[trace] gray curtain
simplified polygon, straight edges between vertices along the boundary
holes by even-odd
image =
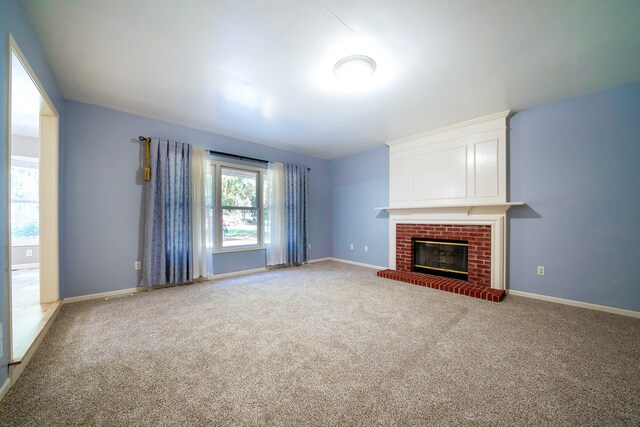
[[[291,164],[284,164],[285,207],[286,250],[286,264],[291,265],[301,264],[308,261],[307,215],[308,171],[307,167]]]
[[[191,146],[188,144],[163,140],[153,138],[151,142],[150,160],[151,170],[151,180],[146,183],[145,227],[142,285],[149,286],[190,282],[193,278],[193,270],[191,224],[191,202],[190,198],[191,182]]]

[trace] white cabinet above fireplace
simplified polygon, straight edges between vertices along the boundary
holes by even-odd
[[[427,207],[497,205],[507,203],[506,149],[507,145],[507,119],[509,111],[499,113],[397,140],[390,141],[386,144],[390,147],[390,209]]]

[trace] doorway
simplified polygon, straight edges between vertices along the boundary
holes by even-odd
[[[13,38],[9,34],[9,124],[7,128],[7,152],[8,236],[7,273],[8,311],[10,315],[10,337],[11,365],[15,366],[24,363],[18,373],[22,371],[30,355],[42,338],[59,307],[58,246],[58,113]]]

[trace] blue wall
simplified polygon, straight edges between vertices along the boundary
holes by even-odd
[[[142,259],[142,181],[140,176],[143,145],[136,140],[139,135],[151,136],[188,142],[195,146],[271,160],[302,164],[311,168],[309,198],[309,237],[311,245],[310,259],[331,256],[331,189],[329,185],[329,162],[318,159],[160,121],[68,100],[66,106],[64,168],[62,186],[64,196],[62,203],[63,244],[61,254],[61,292],[64,297],[83,295],[135,287],[139,281],[138,272],[133,269],[134,261]],[[223,254],[214,256],[214,272],[218,274],[262,267],[266,264],[264,250]]]
[[[63,107],[59,89],[39,43],[16,0],[1,0],[0,5],[0,34],[2,38],[0,42],[0,135],[2,147],[0,151],[0,205],[0,223],[7,224],[6,209],[6,164],[7,142],[6,128],[7,118],[7,33],[11,33],[51,99],[54,103],[62,121]],[[2,322],[2,356],[0,360],[0,387],[8,376],[8,359],[9,355],[7,338],[8,334],[7,299],[7,274],[6,263],[2,262],[2,269],[3,273],[0,277],[0,322]],[[5,260],[7,243],[6,229],[3,225],[0,229],[0,259]]]
[[[527,202],[528,207],[510,210],[510,285],[511,289],[640,311],[640,278],[636,269],[640,254],[640,117],[640,81],[607,91],[526,110],[516,114],[510,121],[510,168],[511,200]],[[546,266],[545,276],[536,275],[536,265]]]
[[[384,211],[377,211],[373,208],[388,206],[389,170],[388,148],[384,146],[376,149],[331,161],[331,178],[333,213],[333,257],[379,266],[388,266],[388,214]],[[354,250],[350,250],[350,243],[354,243]],[[365,244],[370,249],[364,253]]]
[[[640,279],[635,267],[640,255],[640,166],[640,81],[596,94],[567,100],[519,112],[510,119],[509,150],[510,200],[527,202],[527,207],[510,209],[508,281],[510,289],[632,310],[640,311]],[[331,165],[333,196],[333,257],[383,266],[387,265],[388,224],[386,218],[375,218],[372,207],[388,205],[388,151],[382,148],[333,161]],[[539,264],[546,267],[546,276],[538,276],[535,269]],[[369,243],[370,253],[364,253],[361,247]],[[352,242],[357,246],[355,252],[348,249]]]

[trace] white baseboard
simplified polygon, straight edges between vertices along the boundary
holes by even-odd
[[[108,297],[147,291],[149,288],[141,287],[137,287],[133,288],[130,288],[113,291],[84,295],[74,297],[64,298],[63,304],[71,303],[95,299],[107,298]],[[196,279],[196,281],[220,279],[230,277],[261,272],[267,271],[266,267],[259,268],[219,274],[215,274],[204,279]],[[172,287],[170,285],[164,287]],[[160,287],[156,289],[162,289]]]
[[[506,290],[507,294],[535,299],[572,306],[606,312],[621,315],[637,318],[640,318],[640,312],[607,306],[595,304],[572,300],[555,297],[515,290]]]
[[[260,268],[246,270],[242,270],[234,272],[218,274],[214,274],[213,276],[209,276],[208,279],[218,279],[237,276],[242,275],[257,273],[262,272],[270,270],[264,266]],[[310,264],[319,262],[335,260],[334,258],[328,257],[323,258],[319,258],[310,260],[307,262]]]
[[[209,279],[219,279],[237,276],[256,273],[263,272],[269,270],[265,267],[260,267],[262,268],[259,268],[244,270],[233,272],[217,274],[213,274],[215,275],[209,277]]]
[[[135,288],[131,288],[113,291],[91,294],[73,297],[64,298],[63,303],[64,304],[88,300],[104,298],[118,295],[144,291],[148,288],[140,287]],[[257,268],[226,273],[216,274],[207,277],[206,280],[212,280],[251,274],[268,271],[268,268],[264,267]],[[324,257],[311,260],[308,261],[309,264],[327,261],[335,261],[379,270],[386,269],[387,267],[379,266],[331,257]]]
[[[387,267],[381,266],[363,263],[344,259],[329,257],[331,258],[326,258],[322,260],[327,260],[349,264],[364,267],[370,268],[378,270],[384,270],[389,268]]]
[[[5,380],[3,384],[0,388],[0,402],[8,392],[11,387],[11,379],[9,375]]]
[[[30,263],[28,264],[16,264],[12,265],[11,269],[14,270],[24,269],[39,268],[40,264],[38,263]]]
[[[124,294],[128,294],[148,290],[143,287],[137,287],[135,288],[129,288],[120,290],[84,295],[74,297],[64,298],[63,304],[78,302],[88,300],[97,299],[120,295]]]
[[[327,261],[331,261],[334,259],[330,257],[323,257],[325,258],[320,258],[309,260],[308,263],[310,264]]]

